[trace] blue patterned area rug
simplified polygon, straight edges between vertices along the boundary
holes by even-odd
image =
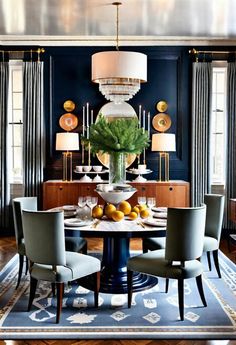
[[[185,321],[179,321],[177,297],[177,285],[175,281],[170,281],[169,294],[164,293],[165,281],[161,278],[158,285],[151,289],[134,294],[132,309],[127,309],[127,295],[120,295],[100,294],[99,309],[93,308],[93,293],[79,286],[73,285],[65,290],[64,304],[59,325],[55,324],[55,299],[52,298],[50,285],[46,283],[40,283],[37,297],[34,301],[31,312],[27,312],[29,285],[28,276],[24,276],[19,288],[15,291],[18,267],[17,255],[9,262],[0,274],[0,339],[125,339],[236,339],[236,266],[220,252],[220,263],[222,274],[222,279],[217,278],[215,270],[204,273],[204,287],[206,299],[208,304],[206,308],[202,306],[197,290],[194,279],[185,280]],[[205,268],[207,262],[203,261]]]

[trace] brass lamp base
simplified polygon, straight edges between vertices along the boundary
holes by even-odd
[[[72,181],[72,152],[67,152],[69,151],[62,153],[63,157],[63,181]]]
[[[159,181],[168,182],[169,180],[169,153],[167,152],[159,152]],[[162,159],[164,159],[164,180],[162,180]]]

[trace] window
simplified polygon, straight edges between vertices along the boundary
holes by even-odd
[[[10,149],[9,151],[10,183],[23,184],[23,173],[22,169],[23,155],[23,68],[22,61],[12,60],[9,67],[9,97],[8,102],[9,136],[9,145]]]
[[[211,139],[211,155],[212,177],[211,184],[218,184],[225,185],[226,150],[226,81],[227,65],[218,62],[216,66],[213,66],[213,74],[212,97],[212,106]]]

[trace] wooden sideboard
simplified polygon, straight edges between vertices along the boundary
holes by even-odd
[[[157,206],[176,207],[187,207],[190,205],[189,190],[189,183],[185,181],[174,180],[167,182],[148,181],[144,182],[128,182],[138,190],[128,201],[133,205],[137,204],[137,196],[145,196],[156,197],[156,202]],[[89,195],[94,196],[98,196],[95,190],[97,183],[93,182],[89,182],[89,183],[77,181],[68,182],[57,180],[50,180],[43,183],[43,208],[44,210],[59,206],[70,204],[77,204],[78,196],[84,196]],[[99,196],[99,203],[104,205],[104,200]]]

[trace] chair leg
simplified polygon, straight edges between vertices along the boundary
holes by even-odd
[[[211,262],[210,253],[208,250],[207,254],[207,258],[209,270],[210,272],[212,269]]]
[[[56,295],[55,287],[55,283],[51,283],[52,293],[53,297],[57,296]]]
[[[148,249],[145,245],[144,241],[142,241],[142,247],[143,253],[147,253],[148,251]]]
[[[178,292],[179,308],[179,312],[181,321],[185,320],[184,319],[184,280],[182,279],[178,279]]]
[[[98,299],[100,287],[100,272],[100,271],[93,274],[94,284],[94,300],[95,308],[98,308],[98,305],[99,299]]]
[[[64,283],[56,283],[57,291],[57,308],[56,323],[59,323],[60,319],[60,316],[62,308],[62,304],[64,292]]]
[[[86,243],[81,250],[81,253],[86,255],[87,253],[87,243]]]
[[[133,275],[133,271],[127,270],[127,280],[128,296],[128,308],[131,308],[132,296],[132,285]]]
[[[29,261],[27,257],[26,258],[26,262],[25,275],[27,275],[29,267]]]
[[[38,280],[37,282],[37,279],[36,279],[31,276],[30,277],[30,292],[28,306],[28,311],[30,311],[35,295],[37,284]]]
[[[196,277],[196,280],[199,293],[200,296],[203,304],[206,308],[207,304],[204,293],[202,281],[202,276],[200,275]]]
[[[16,288],[17,289],[20,283],[22,274],[24,259],[24,255],[19,254],[19,266],[18,279],[17,283]]]
[[[169,278],[166,278],[166,284],[165,289],[165,293],[168,293],[169,283]]]
[[[221,274],[219,265],[218,256],[218,250],[214,250],[213,253],[214,265],[215,263],[216,270],[218,274],[218,277],[221,278]]]

